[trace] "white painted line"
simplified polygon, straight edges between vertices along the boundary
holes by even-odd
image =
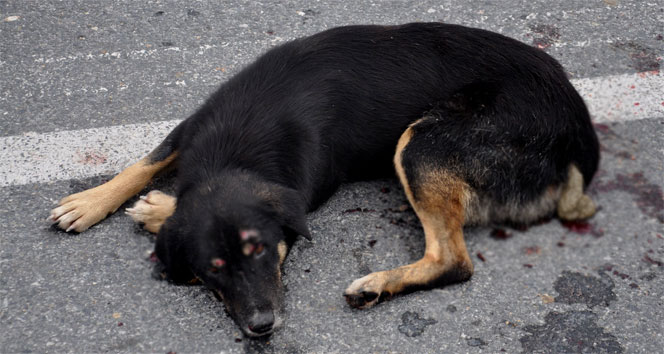
[[[659,117],[664,117],[664,77],[660,71],[653,71],[643,73],[619,75],[572,80],[573,84],[584,99],[595,122],[625,121]]]
[[[142,158],[158,145],[180,121],[164,121],[144,124],[138,124],[46,133],[29,133],[19,136],[4,137],[0,139],[0,186],[19,185],[69,179],[77,179],[106,174],[114,174]]]
[[[76,54],[71,54],[66,56],[46,58],[41,56],[32,55],[34,62],[41,64],[46,64],[62,62],[72,62],[80,60],[109,59],[116,59],[125,58],[134,59],[150,57],[157,53],[174,52],[195,52],[200,55],[205,53],[209,49],[218,47],[214,44],[206,44],[200,45],[196,49],[192,48],[169,47],[161,48],[145,49],[125,51],[126,52],[118,51],[111,52],[105,51],[100,53]],[[225,47],[230,44],[225,42],[220,45],[220,47]]]
[[[145,156],[181,121],[174,120],[143,124],[139,124],[47,133],[28,133],[18,136],[0,137],[0,187],[33,183],[41,183],[60,180],[85,178],[105,174],[114,174]],[[649,118],[664,118],[664,81],[660,72],[644,73],[571,80],[586,101],[595,122],[625,121]]]

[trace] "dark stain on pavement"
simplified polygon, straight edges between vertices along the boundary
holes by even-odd
[[[396,225],[402,227],[413,229],[420,229],[421,227],[419,220],[410,205],[404,203],[397,208],[387,208],[382,210],[379,217],[388,219],[391,224]]]
[[[539,23],[540,24],[533,24],[529,25],[529,29],[535,34],[532,44],[540,49],[544,49],[550,47],[555,42],[560,39],[560,31],[556,26],[552,25]]]
[[[496,228],[491,231],[490,236],[494,239],[501,240],[505,240],[510,238],[513,236],[511,232],[504,230],[506,229]]]
[[[632,194],[636,200],[637,207],[646,215],[656,219],[661,223],[664,223],[664,195],[660,186],[651,182],[644,176],[643,172],[625,174],[618,173],[613,181],[597,181],[591,185],[591,190],[595,192],[604,193],[618,190]]]
[[[367,275],[371,273],[371,270],[367,263],[364,259],[364,249],[362,248],[356,248],[352,250],[353,257],[355,258],[358,265],[358,271],[362,276]]]
[[[528,325],[522,329],[529,333],[519,339],[524,353],[609,353],[624,353],[623,349],[616,337],[597,325],[597,315],[589,311],[572,311],[567,313],[551,312],[547,314],[543,325]]]
[[[639,72],[655,71],[660,69],[660,58],[655,50],[649,47],[634,41],[621,41],[612,45],[616,48],[624,51],[628,53],[632,62],[632,67]]]
[[[647,253],[644,253],[643,259],[642,260],[646,263],[655,265],[659,267],[664,267],[664,262],[661,261],[653,258]]]
[[[466,339],[467,345],[474,347],[481,347],[486,345],[489,344],[480,338],[468,338]]]
[[[604,229],[596,227],[595,225],[585,221],[574,220],[576,221],[561,221],[561,224],[570,231],[575,233],[582,234],[589,234],[597,238],[604,236]]]
[[[559,294],[554,301],[568,304],[579,303],[583,303],[591,307],[599,305],[609,306],[611,301],[616,300],[616,296],[613,290],[615,285],[612,279],[602,271],[599,272],[600,278],[583,274],[576,272],[564,271],[554,283],[554,288]]]
[[[419,336],[423,333],[427,326],[433,325],[438,322],[436,320],[432,319],[421,318],[419,314],[415,312],[407,311],[402,314],[401,318],[402,322],[398,327],[399,332],[404,334],[409,337],[415,337]]]

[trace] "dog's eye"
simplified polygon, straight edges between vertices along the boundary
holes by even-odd
[[[261,243],[260,243],[255,246],[254,254],[257,255],[257,256],[262,254],[264,250],[264,245]]]
[[[213,258],[211,261],[212,268],[211,266],[208,270],[208,271],[212,273],[216,273],[225,265],[225,261],[219,258]]]

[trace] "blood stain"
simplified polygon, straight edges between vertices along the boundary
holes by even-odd
[[[478,258],[479,259],[483,262],[487,261],[486,260],[482,253],[481,252],[477,252],[477,254],[476,254]]]
[[[591,224],[585,221],[562,221],[562,225],[568,229],[572,232],[580,234],[590,234],[598,238],[604,235],[604,228],[596,228]]]
[[[624,280],[625,279],[629,278],[629,275],[624,273],[622,273],[616,270],[615,271],[614,269],[613,274],[619,277]]]
[[[609,125],[601,123],[595,123],[594,126],[595,130],[603,134],[613,133]]]
[[[352,213],[359,212],[365,213],[366,212],[375,212],[375,210],[374,209],[362,208],[358,207],[358,208],[351,209],[347,209],[343,211],[342,210],[342,214]]]
[[[512,233],[509,232],[503,229],[495,229],[490,233],[491,237],[495,239],[504,240],[508,239],[512,237]]]
[[[99,153],[93,152],[85,152],[83,153],[79,153],[79,163],[81,163],[87,165],[96,165],[94,166],[100,165],[106,163],[107,159],[105,156]]]
[[[595,191],[602,193],[610,192],[618,190],[629,193],[635,197],[637,206],[644,214],[653,218],[657,219],[660,223],[664,223],[664,196],[661,187],[649,181],[642,172],[627,174],[622,174],[618,173],[613,181],[601,182],[594,183],[591,188]]]
[[[664,266],[664,263],[661,261],[656,260],[652,258],[646,253],[645,252],[643,259],[644,262],[659,266],[657,267],[661,267]]]
[[[532,246],[528,247],[525,247],[524,249],[524,253],[528,254],[526,255],[540,254],[541,252],[541,250],[539,246]]]

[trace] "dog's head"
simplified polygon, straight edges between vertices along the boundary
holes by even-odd
[[[267,335],[280,324],[280,316],[283,311],[283,287],[281,279],[281,264],[286,256],[287,246],[297,235],[309,236],[305,218],[305,208],[296,191],[284,187],[244,179],[239,181],[227,181],[217,184],[207,182],[188,188],[178,195],[176,211],[164,224],[157,237],[156,254],[165,267],[166,275],[175,282],[187,282],[197,278],[221,297],[228,311],[246,335],[251,336]]]

